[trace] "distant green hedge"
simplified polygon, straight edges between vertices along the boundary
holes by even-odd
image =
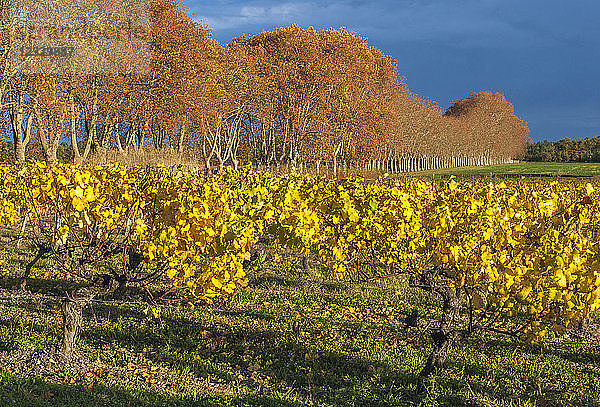
[[[555,142],[545,141],[535,143],[528,146],[525,161],[548,162],[600,162],[600,136],[593,136],[595,137],[576,140],[565,138]]]

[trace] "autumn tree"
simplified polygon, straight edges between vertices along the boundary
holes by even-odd
[[[89,38],[73,35],[64,43],[77,49],[72,60],[23,58],[16,66],[3,47],[1,91],[5,126],[14,142],[17,160],[23,162],[28,142],[39,139],[51,162],[57,140],[47,134],[68,135],[75,162],[85,162],[93,151],[102,155],[112,148],[122,154],[141,147],[170,148],[182,153],[185,148],[197,148],[208,170],[214,165],[239,167],[243,163],[273,166],[289,165],[296,168],[327,163],[337,172],[339,165],[380,169],[394,172],[447,166],[481,164],[510,159],[523,153],[528,130],[502,95],[483,91],[453,105],[443,116],[437,103],[410,91],[398,73],[397,63],[358,34],[344,29],[301,28],[295,25],[236,38],[226,47],[213,39],[209,27],[193,19],[179,0],[153,0],[145,6],[142,0],[125,3],[114,0],[72,2],[56,0],[57,13],[39,6],[35,0],[20,0],[21,16],[28,24],[43,27],[40,45],[52,44],[50,32],[57,27],[82,24],[96,34]],[[12,11],[5,0],[2,12],[2,42],[14,47]],[[121,40],[124,22],[130,25],[132,19],[143,22],[124,33],[132,41]]]
[[[368,45],[366,39],[344,29],[317,30],[311,27],[304,29],[297,26],[291,26],[261,33],[255,36],[245,36],[235,39],[229,48],[252,55],[250,59],[256,68],[248,76],[252,82],[250,111],[248,115],[246,129],[250,133],[246,138],[252,146],[253,159],[264,164],[278,164],[289,163],[294,166],[311,162],[336,161],[342,157],[348,159],[363,158],[365,149],[373,148],[374,141],[381,137],[391,118],[390,99],[399,86],[394,60]]]
[[[517,158],[525,153],[526,144],[529,139],[529,130],[526,124],[515,115],[513,107],[502,94],[487,91],[469,95],[469,98],[456,102],[446,110],[445,116],[458,118],[465,123],[468,129],[469,140],[467,141],[469,149],[476,155],[487,158]]]

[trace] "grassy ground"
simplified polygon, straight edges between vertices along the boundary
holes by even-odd
[[[57,343],[61,322],[57,302],[34,293],[60,293],[68,289],[68,281],[48,279],[46,265],[36,269],[30,286],[33,296],[15,297],[12,288],[27,256],[27,249],[0,248],[0,379],[0,406],[7,406],[314,406],[600,406],[600,350],[596,341],[583,342],[572,339],[532,346],[501,336],[475,337],[452,349],[447,370],[429,380],[426,394],[416,395],[414,381],[430,350],[429,339],[416,329],[403,329],[401,321],[414,305],[435,315],[436,300],[409,289],[401,278],[359,284],[332,280],[315,266],[304,272],[290,263],[267,261],[251,275],[250,284],[227,303],[198,307],[163,305],[153,311],[144,302],[119,304],[97,303],[85,310],[85,322],[79,345],[84,360],[80,366],[66,369],[53,366],[45,350]],[[140,300],[133,291],[130,298]]]
[[[414,175],[429,176],[436,178],[446,175],[469,176],[492,176],[513,175],[518,174],[535,175],[566,176],[570,175],[583,176],[600,176],[600,163],[546,163],[522,162],[520,163],[475,167],[464,167],[415,172]]]

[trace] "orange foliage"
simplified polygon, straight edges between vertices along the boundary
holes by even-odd
[[[466,145],[476,154],[485,154],[497,157],[524,155],[526,148],[526,144],[529,139],[529,130],[526,123],[515,116],[513,107],[502,94],[485,91],[474,94],[471,94],[469,98],[456,102],[448,108],[444,116],[448,118],[456,119],[464,128],[467,136]]]
[[[499,93],[481,92],[455,103],[443,114],[436,102],[412,93],[399,76],[396,61],[368,44],[367,39],[345,29],[320,29],[292,26],[235,38],[230,45],[224,46],[211,38],[211,29],[191,18],[178,0],[152,0],[151,5],[151,26],[149,37],[152,48],[149,75],[122,72],[80,76],[38,75],[30,78],[22,85],[35,103],[36,124],[45,150],[49,144],[56,145],[63,126],[71,127],[73,140],[83,141],[86,147],[81,159],[85,159],[92,145],[97,149],[113,145],[121,151],[145,145],[177,148],[198,147],[207,166],[247,163],[270,165],[290,164],[297,166],[343,161],[353,166],[394,161],[406,157],[483,157],[502,160],[519,156],[524,152],[529,132],[525,123],[515,116],[512,105]]]

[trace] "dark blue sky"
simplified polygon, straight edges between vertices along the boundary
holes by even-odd
[[[444,109],[454,100],[463,99],[472,92],[487,90],[502,92],[515,107],[516,114],[528,123],[533,140],[591,137],[600,133],[600,1],[596,0],[451,0],[292,1],[252,0],[243,1],[221,0],[183,0],[194,15],[212,28],[215,39],[227,44],[232,38],[245,33],[253,34],[265,29],[296,24],[305,27],[345,27],[369,38],[370,44],[379,48],[397,60],[399,71],[412,91],[435,100]]]

